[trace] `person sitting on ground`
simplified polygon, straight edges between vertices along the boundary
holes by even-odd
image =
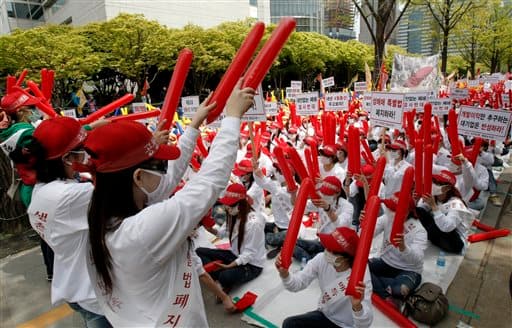
[[[371,304],[372,285],[368,268],[366,268],[363,280],[358,283],[355,289],[360,294],[361,298],[345,295],[351,273],[352,266],[359,242],[359,238],[354,230],[344,227],[340,227],[328,234],[319,234],[320,241],[325,248],[324,252],[318,254],[310,261],[306,265],[303,270],[291,274],[288,269],[283,268],[280,254],[276,260],[275,265],[286,289],[293,292],[297,292],[306,289],[314,279],[318,279],[321,292],[317,310],[287,318],[283,322],[283,328],[312,327],[370,327],[373,320],[373,308]]]
[[[223,197],[219,201],[225,206],[227,219],[225,224],[217,231],[213,230],[219,238],[223,238],[226,233],[229,237],[230,245],[230,250],[215,249],[200,247],[196,249],[196,253],[201,259],[204,265],[217,260],[221,260],[222,264],[217,265],[222,269],[211,273],[212,278],[220,283],[225,292],[228,293],[235,285],[247,282],[254,279],[260,275],[263,269],[265,260],[265,238],[264,234],[265,218],[261,212],[254,211],[249,203],[246,187],[240,184],[231,184],[227,189]]]

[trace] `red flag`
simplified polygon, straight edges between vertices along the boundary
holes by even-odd
[[[141,93],[142,96],[146,96],[147,94],[147,92],[150,87],[149,83],[147,79],[147,77],[144,82],[144,83]]]
[[[379,80],[377,84],[378,91],[381,91],[386,90],[386,84],[388,80],[389,76],[389,75],[385,66],[385,65],[384,61],[381,66]]]

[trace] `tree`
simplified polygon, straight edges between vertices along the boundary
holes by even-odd
[[[482,57],[486,66],[490,69],[491,72],[500,72],[502,61],[510,63],[510,59],[512,51],[512,5],[504,6],[501,1],[494,1],[489,4],[487,9],[488,15],[486,22],[486,29],[482,32],[484,32],[483,42],[485,51],[483,53]]]
[[[451,31],[455,28],[459,21],[470,11],[475,8],[475,2],[472,0],[425,0],[424,3],[428,8],[439,27],[442,33],[441,56],[441,73],[446,74],[448,51],[449,36]]]
[[[406,0],[403,6],[395,20],[396,5],[397,7],[399,1],[393,0],[371,0],[373,1],[362,0],[360,5],[358,0],[352,0],[368,29],[372,38],[374,46],[374,82],[378,81],[386,44],[400,20],[410,4],[412,0]],[[374,19],[375,25],[375,29],[370,21]]]

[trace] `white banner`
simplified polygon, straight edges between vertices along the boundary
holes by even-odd
[[[297,95],[302,93],[301,89],[297,89],[289,87],[288,86],[285,90],[286,94],[286,98],[288,99],[295,100],[295,99]]]
[[[266,121],[266,117],[265,110],[263,94],[261,83],[257,90],[257,93],[254,98],[254,104],[242,117],[242,121],[254,122],[257,121]]]
[[[291,89],[297,89],[299,90],[299,94],[302,90],[302,81],[291,81],[290,85]]]
[[[199,96],[190,96],[186,97],[182,97],[181,100],[181,104],[183,111],[183,116],[188,118],[192,118],[200,104]]]
[[[470,106],[461,106],[458,117],[458,127],[459,133],[466,136],[479,137],[486,139],[496,140],[496,141],[500,142],[505,140],[510,126],[512,116],[512,112],[501,110],[486,109]]]
[[[269,102],[265,101],[264,103],[265,111],[266,115],[274,116],[278,115],[278,103],[276,102]]]
[[[512,80],[507,80],[505,83],[505,91],[507,92],[512,89]]]
[[[512,106],[510,96],[508,93],[502,93],[501,98],[502,96],[502,103],[504,108],[512,108]]]
[[[67,117],[71,117],[76,119],[77,117],[75,109],[69,109],[61,111],[63,112],[63,116]]]
[[[354,85],[354,91],[357,92],[366,92],[367,90],[367,83],[365,82],[355,82]]]
[[[428,100],[430,98],[431,92],[425,91],[426,92],[422,92],[404,93],[403,109],[406,113],[407,111],[411,111],[416,108],[416,112],[423,112],[423,109],[424,105]]]
[[[469,90],[465,88],[463,89],[457,88],[453,88],[452,90],[451,88],[450,97],[451,99],[455,99],[459,100],[461,99],[465,99],[469,97]]]
[[[363,97],[363,109],[369,113],[371,111],[372,105],[372,92],[366,92]]]
[[[480,80],[468,80],[467,83],[468,88],[471,87],[478,87],[480,84]]]
[[[425,57],[414,57],[397,54],[394,55],[391,83],[391,90],[400,92],[403,91],[419,91],[432,89],[437,90],[441,82],[438,66],[440,55],[436,55]]]
[[[296,109],[297,115],[302,115],[306,116],[311,115],[318,115],[318,92],[310,92],[308,93],[304,93],[296,96]]]
[[[449,98],[432,98],[428,101],[431,103],[432,107],[432,114],[438,116],[447,115],[452,106],[452,100]]]
[[[139,103],[132,103],[132,112],[135,113],[140,113],[145,112],[147,111],[146,104],[142,102],[137,102]]]
[[[348,110],[350,99],[350,94],[346,92],[337,92],[333,93],[329,93],[325,94],[325,110],[328,111],[333,111]]]
[[[335,85],[334,77],[329,77],[327,78],[322,80],[322,83],[323,87],[331,87]]]
[[[403,104],[404,94],[400,93],[372,92],[372,107],[370,113],[370,119],[373,126],[381,126],[402,130],[403,108]]]

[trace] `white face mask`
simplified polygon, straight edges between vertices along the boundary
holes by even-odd
[[[398,160],[400,155],[398,154],[400,153],[392,151],[387,153],[388,160],[393,161],[394,161]]]
[[[348,118],[348,123],[351,124],[353,124],[355,121],[355,119],[351,118],[349,120]]]
[[[160,180],[158,186],[153,191],[149,192],[144,188],[145,187],[139,186],[139,187],[147,197],[147,200],[146,205],[151,205],[157,203],[166,199],[170,196],[169,195],[165,193],[167,182],[166,184],[165,174],[158,172],[150,170],[145,169],[141,169],[146,172],[160,177]]]
[[[324,250],[324,255],[327,263],[334,266],[335,268],[341,266],[343,262],[343,258],[332,253],[327,250]]]
[[[276,172],[276,179],[281,185],[284,181],[285,183],[285,179],[284,176]]]
[[[434,196],[438,196],[443,194],[443,187],[436,184],[432,184],[432,195]]]
[[[325,201],[329,204],[332,205],[334,204],[336,198],[333,196],[327,196],[323,195],[322,198]]]
[[[230,206],[226,206],[226,210],[227,214],[231,215],[229,216],[234,216],[238,215],[239,211],[238,205],[231,207]]]
[[[331,163],[331,159],[330,158],[325,156],[321,156],[320,158],[321,164],[326,165],[326,164],[330,164]]]

